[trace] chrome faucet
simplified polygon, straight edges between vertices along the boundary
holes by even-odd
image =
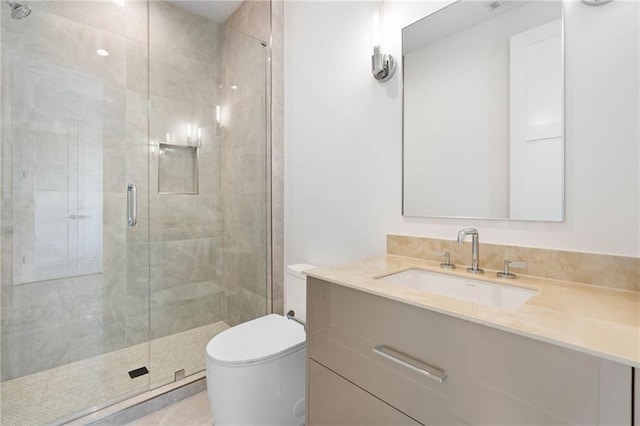
[[[457,241],[459,244],[463,244],[466,236],[468,235],[472,235],[472,266],[466,270],[471,273],[480,274],[484,273],[484,270],[479,268],[479,235],[477,229],[473,228],[465,228],[467,229],[460,230],[458,234]]]

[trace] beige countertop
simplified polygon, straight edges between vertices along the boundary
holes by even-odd
[[[419,259],[387,255],[347,264],[319,267],[305,272],[310,276],[415,306],[488,326],[593,355],[631,366],[640,367],[640,293],[522,275],[513,280],[495,279],[495,271],[485,270],[485,275],[472,275],[466,272],[466,266],[458,265],[458,269],[446,270],[439,267],[439,263]],[[498,283],[538,289],[537,293],[517,310],[506,310],[459,300],[422,291],[386,283],[374,278],[411,268],[417,268]]]

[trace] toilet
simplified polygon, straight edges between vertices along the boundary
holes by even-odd
[[[306,338],[303,324],[278,314],[270,314],[235,326],[216,335],[206,346],[207,369],[206,376],[208,396],[214,425],[303,425],[305,411],[305,358]],[[306,263],[287,266],[284,285],[284,304],[286,313],[293,309],[296,319],[306,321],[306,279],[302,271],[315,267]]]

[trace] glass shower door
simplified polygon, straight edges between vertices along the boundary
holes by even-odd
[[[205,348],[208,341],[227,327],[267,314],[268,195],[267,174],[267,56],[266,44],[209,19],[166,2],[150,2],[150,132],[151,146],[150,169],[150,247],[151,259],[150,336],[151,387],[158,387],[205,370]]]
[[[1,332],[0,337],[0,424],[42,424],[62,421],[149,389],[148,375],[136,375],[136,369],[148,366],[149,282],[148,203],[143,191],[148,190],[147,39],[147,2],[125,2],[31,1],[31,13],[21,19],[13,19],[10,4],[1,4],[2,169],[1,204],[2,249],[0,295]],[[138,227],[127,227],[127,185],[130,181],[138,185]]]

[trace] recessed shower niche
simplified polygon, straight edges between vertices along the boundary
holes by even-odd
[[[199,147],[164,143],[159,143],[158,168],[158,194],[183,194],[198,195],[198,167]]]

